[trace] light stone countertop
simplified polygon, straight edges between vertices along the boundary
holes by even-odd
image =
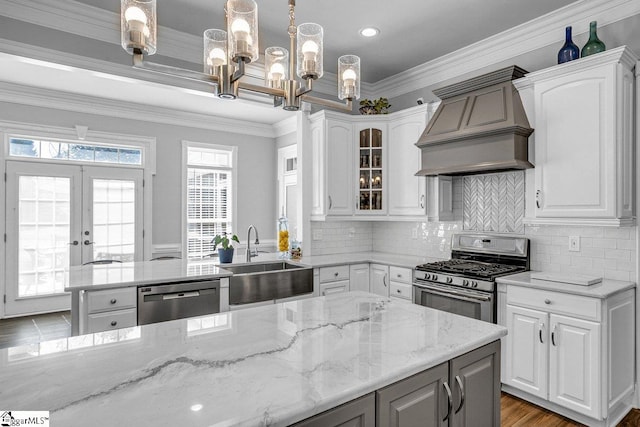
[[[92,334],[0,350],[0,401],[7,410],[50,410],[52,426],[174,425],[195,426],[285,426],[329,409],[492,342],[507,334],[504,327],[419,306],[393,302],[362,291],[283,303],[232,312]]]
[[[496,280],[500,290],[500,285],[506,284],[559,292],[603,299],[620,292],[636,287],[634,282],[620,281],[608,279],[603,279],[601,283],[591,285],[587,286],[536,279],[531,279],[531,273],[535,273],[533,270],[512,275],[500,277]]]
[[[66,274],[65,291],[95,290],[177,282],[192,280],[204,280],[232,276],[216,259],[203,261],[169,260],[87,265],[71,267]],[[413,269],[416,265],[439,260],[433,258],[394,254],[379,252],[360,252],[353,253],[330,255],[308,256],[304,257],[299,260],[288,260],[311,268],[360,263],[377,263]],[[252,259],[252,263],[268,262],[277,260],[277,253],[262,253],[257,257]],[[245,264],[243,256],[239,256],[235,258],[243,262],[233,262],[232,265]]]
[[[65,291],[95,290],[136,286],[165,283],[176,283],[181,281],[213,279],[232,276],[232,273],[222,269],[217,262],[209,261],[188,261],[176,259],[178,260],[147,261],[106,264],[98,264],[70,267],[65,276]]]

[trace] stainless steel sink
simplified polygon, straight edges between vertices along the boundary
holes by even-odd
[[[258,263],[224,266],[220,267],[233,273],[230,279],[229,294],[229,305],[238,305],[291,297],[313,292],[313,272],[311,267],[305,267],[291,263],[281,261],[277,262]]]

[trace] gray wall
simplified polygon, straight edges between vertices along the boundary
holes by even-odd
[[[152,244],[172,244],[181,242],[182,215],[181,208],[181,141],[185,140],[223,145],[238,146],[237,230],[243,244],[247,227],[254,223],[265,240],[275,238],[277,183],[276,166],[276,144],[273,138],[261,137],[221,132],[110,117],[14,104],[3,104],[0,110],[0,120],[4,120],[72,128],[77,124],[88,126],[89,130],[155,137],[157,142],[156,154],[157,172],[153,184],[153,225]]]

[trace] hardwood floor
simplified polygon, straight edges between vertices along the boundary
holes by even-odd
[[[511,395],[502,392],[501,401],[501,427],[566,427],[583,426],[581,423],[577,423],[562,416],[537,406]],[[618,427],[635,427],[640,426],[640,409],[633,409],[618,425]]]
[[[42,341],[69,337],[71,332],[70,317],[70,312],[66,311],[35,316],[8,319],[0,320],[0,348],[4,348],[35,343]],[[501,427],[573,427],[582,425],[564,417],[508,394],[502,392],[501,401]],[[640,426],[640,409],[633,409],[617,427],[635,427]]]
[[[71,317],[68,311],[33,316],[5,319],[0,320],[0,348],[4,348],[40,342],[50,340],[69,337],[71,334]]]

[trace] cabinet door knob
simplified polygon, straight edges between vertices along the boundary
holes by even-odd
[[[110,325],[112,326],[116,326],[117,325],[117,321],[113,320],[115,321],[111,321]]]
[[[552,303],[551,302],[549,299],[545,299],[544,302],[544,303],[548,305]]]
[[[397,293],[399,293],[400,295],[401,291],[400,289],[399,289],[397,289]]]
[[[116,298],[112,298],[110,301],[111,304],[115,304],[117,301],[117,299]]]

